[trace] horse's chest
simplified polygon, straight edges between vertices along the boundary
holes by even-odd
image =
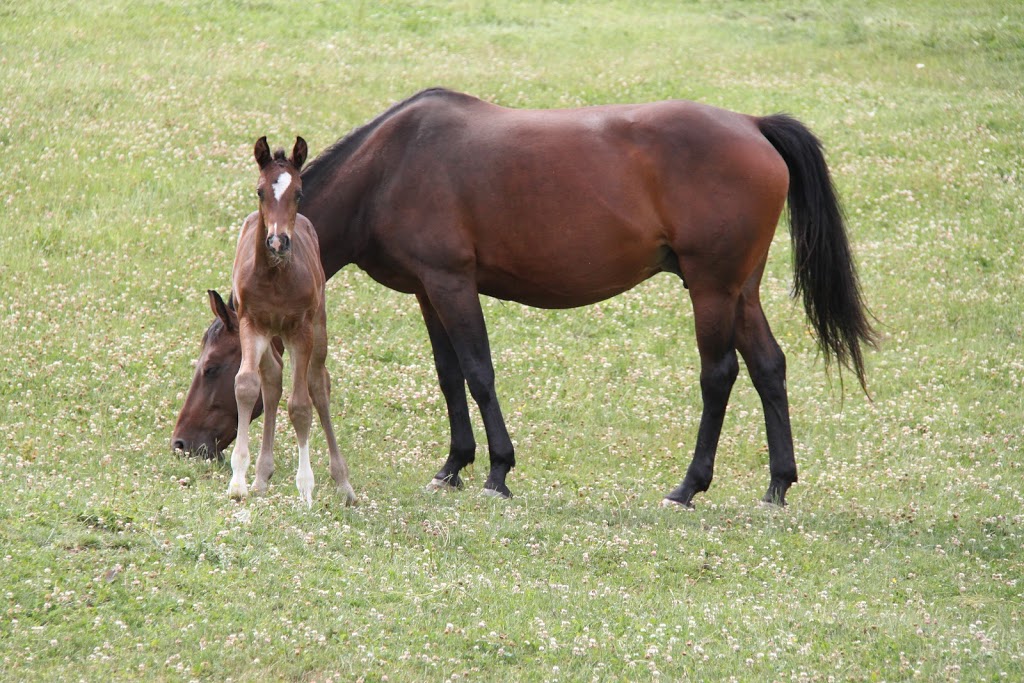
[[[319,306],[319,300],[313,287],[296,290],[280,291],[273,286],[257,287],[250,291],[240,293],[243,305],[241,313],[258,329],[267,334],[288,336],[292,332],[309,324]]]

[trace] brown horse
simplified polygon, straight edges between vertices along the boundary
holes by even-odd
[[[302,210],[317,226],[326,276],[353,262],[384,286],[416,295],[427,328],[452,431],[449,455],[431,485],[462,488],[460,471],[475,459],[475,446],[465,389],[467,385],[482,414],[491,460],[484,491],[507,497],[506,475],[515,464],[514,450],[499,405],[480,294],[545,308],[577,307],[618,295],[661,271],[681,277],[694,307],[703,407],[693,458],[683,481],[665,500],[690,507],[693,496],[709,487],[726,405],[738,371],[738,350],[764,405],[771,478],[765,500],[783,506],[787,490],[797,479],[785,379],[785,358],[770,330],[759,300],[759,287],[774,232],[788,196],[796,287],[825,356],[853,369],[864,387],[862,344],[876,341],[865,311],[839,205],[819,141],[803,124],[786,115],[755,117],[685,101],[561,110],[512,110],[444,89],[431,89],[404,100],[323,152],[304,172]],[[214,450],[232,438],[233,424],[199,427],[199,416],[210,403],[215,381],[198,386],[195,379],[174,432],[173,445],[187,451],[202,443]],[[219,356],[231,358],[231,336],[221,334]]]
[[[210,292],[212,305],[224,327],[235,319],[241,354],[240,367],[234,379],[238,438],[231,457],[232,477],[227,493],[234,499],[247,496],[246,476],[250,460],[248,430],[256,400],[261,396],[266,415],[253,489],[264,493],[274,469],[272,453],[277,409],[282,393],[282,362],[272,340],[279,336],[292,358],[293,390],[288,402],[288,415],[297,435],[299,462],[296,484],[302,500],[311,506],[314,480],[309,453],[309,439],[313,406],[317,411],[328,442],[331,475],[348,505],[356,500],[349,481],[347,464],[338,449],[329,413],[330,379],[326,368],[327,346],[325,299],[325,277],[320,258],[317,234],[309,220],[297,211],[302,192],[300,170],[308,154],[305,140],[297,137],[290,159],[280,149],[272,156],[264,136],[255,144],[254,155],[261,171],[257,189],[259,208],[245,219],[238,238],[232,276],[232,300],[236,310],[231,312],[216,292]]]

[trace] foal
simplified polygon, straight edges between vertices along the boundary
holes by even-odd
[[[275,335],[282,339],[291,359],[294,382],[287,412],[297,435],[299,461],[296,483],[301,499],[311,507],[314,482],[309,453],[309,437],[314,405],[324,430],[330,454],[330,473],[347,505],[357,500],[349,481],[348,465],[337,447],[329,412],[330,379],[325,365],[327,350],[325,299],[325,276],[320,260],[318,239],[310,220],[297,212],[302,184],[299,172],[307,156],[307,144],[298,136],[290,159],[279,149],[272,156],[264,136],[255,143],[254,154],[261,172],[258,184],[259,209],[245,219],[238,239],[232,277],[232,292],[237,311],[242,360],[235,381],[238,422],[237,441],[231,457],[232,476],[227,495],[238,500],[247,496],[246,476],[250,460],[248,430],[251,415],[261,391],[265,413],[262,444],[257,461],[253,490],[263,494],[274,469],[272,452],[277,410],[282,393],[282,364],[271,343]]]

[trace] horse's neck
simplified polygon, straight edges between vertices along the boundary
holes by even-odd
[[[369,238],[368,210],[366,205],[375,195],[373,171],[353,162],[346,170],[343,182],[336,179],[323,185],[315,192],[307,192],[300,210],[310,221],[318,238],[321,261],[328,280],[345,265],[359,262],[360,256],[364,251]]]

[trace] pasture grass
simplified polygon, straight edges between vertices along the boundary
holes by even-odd
[[[1022,285],[1024,11],[1017,2],[643,2],[434,1],[90,3],[15,0],[0,7],[0,295],[0,589],[0,678],[7,680],[775,680],[780,681],[1021,680],[1024,375]],[[316,502],[311,511],[297,503],[293,435],[283,419],[271,494],[239,504],[225,499],[228,464],[175,458],[167,445],[208,315],[204,289],[227,287],[235,229],[253,205],[251,144],[261,134],[284,146],[301,133],[316,152],[419,88],[440,84],[513,106],[552,107],[684,97],[752,113],[791,112],[820,135],[845,202],[864,289],[885,341],[867,357],[872,402],[825,370],[791,290],[792,273],[786,229],[777,235],[763,289],[766,310],[789,361],[789,387],[801,480],[784,511],[758,506],[768,478],[760,402],[742,372],[723,431],[715,483],[690,514],[658,507],[685,471],[701,410],[690,304],[675,278],[659,276],[621,297],[585,309],[553,312],[485,300],[503,405],[519,456],[510,503],[480,497],[487,455],[482,444],[465,493],[429,495],[422,490],[447,448],[445,413],[415,302],[348,268],[328,283],[335,422],[362,505],[347,510],[328,493],[324,439],[315,428]]]

